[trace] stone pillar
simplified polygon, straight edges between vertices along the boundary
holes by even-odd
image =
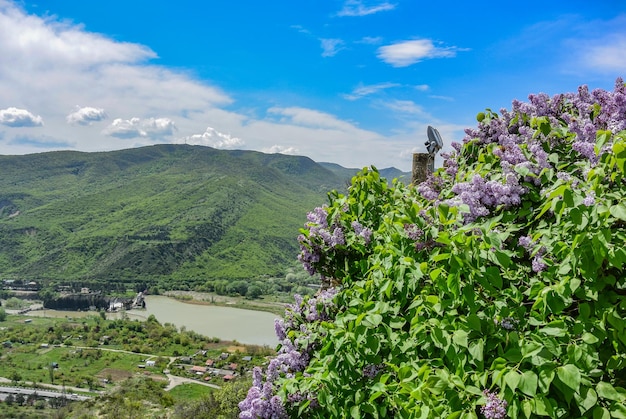
[[[432,173],[434,170],[434,156],[428,153],[413,153],[412,172],[412,184],[416,185],[425,181],[429,173]]]

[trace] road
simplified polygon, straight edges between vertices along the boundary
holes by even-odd
[[[16,395],[21,394],[27,397],[34,394],[40,397],[55,398],[60,398],[64,397],[71,400],[83,401],[91,398],[91,396],[81,395],[74,393],[70,394],[58,391],[38,388],[39,389],[30,388],[26,388],[6,386],[0,386],[0,393],[7,394],[14,394]]]

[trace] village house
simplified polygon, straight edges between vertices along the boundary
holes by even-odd
[[[206,373],[207,369],[206,367],[201,366],[197,366],[193,365],[189,371],[198,375],[202,375]]]

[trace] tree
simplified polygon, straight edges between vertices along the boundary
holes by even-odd
[[[241,405],[244,414],[253,417],[410,417],[435,418],[626,417],[626,233],[626,87],[620,78],[613,92],[586,90],[556,96],[530,95],[530,103],[513,102],[512,111],[478,113],[478,128],[466,130],[465,141],[444,158],[444,166],[416,188],[395,182],[390,188],[374,167],[355,176],[347,194],[330,193],[328,206],[313,209],[299,239],[301,249],[300,260],[309,273],[322,274],[329,290],[310,298],[298,298],[275,328],[282,343],[278,355],[269,362],[266,376],[256,369],[252,388]]]
[[[2,322],[6,320],[7,316],[7,314],[4,308],[0,307],[0,322]]]
[[[257,285],[251,285],[247,290],[246,297],[250,299],[254,299],[259,298],[262,294],[262,288]]]

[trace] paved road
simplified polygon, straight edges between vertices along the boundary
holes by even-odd
[[[70,394],[52,390],[37,388],[39,389],[30,388],[26,388],[7,386],[0,386],[0,393],[9,394],[21,394],[27,397],[30,395],[34,394],[41,397],[54,398],[60,398],[64,397],[71,400],[83,401],[91,398],[91,396],[81,395],[74,393],[70,393]]]

